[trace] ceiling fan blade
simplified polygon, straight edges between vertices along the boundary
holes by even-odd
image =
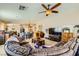
[[[50,10],[51,10],[61,5],[61,3],[57,3],[57,4],[50,8]]]
[[[50,6],[50,5],[49,3],[48,6],[48,10]]]
[[[38,13],[43,13],[47,11],[42,11]]]
[[[52,13],[60,13],[57,11],[52,11]]]
[[[45,7],[45,10],[49,10],[48,9],[44,4],[41,4],[44,9]]]

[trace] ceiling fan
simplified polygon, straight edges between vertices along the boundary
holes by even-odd
[[[49,3],[47,7],[45,4],[41,4],[41,6],[46,10],[38,13],[45,13],[46,15],[47,16],[51,14],[52,13],[58,13],[58,11],[54,10],[56,8],[62,4],[60,3],[58,3],[56,4],[50,8],[51,5]]]

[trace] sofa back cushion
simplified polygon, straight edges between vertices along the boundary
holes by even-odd
[[[66,44],[65,43],[63,47],[70,48],[70,47],[74,41],[74,39],[70,39]]]
[[[27,46],[21,46],[17,43],[12,41],[8,41],[10,42],[7,42],[6,47],[7,45],[7,49],[11,51],[13,53],[18,54],[16,55],[21,55],[26,56],[24,55],[29,55],[29,52],[30,54],[32,49],[31,46],[28,44],[25,45]],[[15,56],[15,55],[14,54],[14,56]]]

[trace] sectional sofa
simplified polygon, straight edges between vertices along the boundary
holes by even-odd
[[[12,56],[74,56],[76,54],[78,46],[79,46],[79,40],[78,42],[79,39],[75,38],[70,39],[67,43],[66,43],[62,45],[62,44],[59,45],[59,43],[57,43],[59,46],[56,45],[52,47],[48,48],[37,48],[35,49],[30,46],[32,45],[27,44],[23,46],[21,46],[16,42],[8,41],[10,42],[5,43],[5,47],[4,45],[5,48],[4,48],[7,55]]]

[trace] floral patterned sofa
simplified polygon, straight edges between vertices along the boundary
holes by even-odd
[[[6,51],[7,55],[14,56],[71,56],[75,55],[76,52],[79,45],[79,41],[78,43],[76,38],[72,38],[71,40],[66,43],[67,44],[57,46],[55,45],[54,47],[48,48],[35,48],[37,49],[32,48],[29,44],[23,45],[25,46],[20,46],[18,43],[10,41],[5,44],[5,53]],[[58,44],[59,44],[59,43],[58,42]]]

